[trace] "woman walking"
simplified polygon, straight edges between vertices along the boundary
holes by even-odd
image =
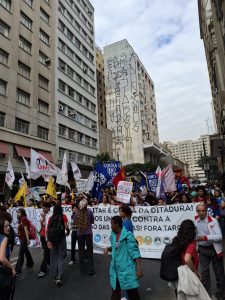
[[[66,216],[63,212],[61,205],[56,205],[53,210],[53,214],[51,218],[50,216],[46,233],[47,241],[48,248],[51,249],[50,260],[50,272],[54,279],[57,286],[62,286],[62,278],[64,270],[64,262],[67,254],[66,235],[68,236],[69,234],[68,220]]]
[[[30,224],[28,219],[26,213],[25,209],[21,208],[20,207],[17,211],[18,225],[18,235],[20,243],[20,245],[17,263],[16,266],[16,271],[18,276],[22,273],[22,269],[24,261],[24,255],[26,256],[27,262],[26,267],[30,268],[33,267],[34,262],[28,247],[30,243],[29,236],[29,229],[30,231],[29,224]]]
[[[79,204],[79,211],[78,211],[76,220],[77,228],[78,245],[79,251],[79,257],[80,271],[81,273],[85,273],[87,272],[89,276],[91,276],[95,274],[94,268],[93,255],[93,243],[92,224],[94,224],[94,218],[93,214],[91,210],[87,208],[87,204],[88,204],[86,199],[82,199]]]
[[[76,220],[76,216],[78,212],[78,207],[75,203],[72,207],[71,225],[71,231],[72,229],[71,238],[71,259],[69,263],[69,265],[73,265],[75,262],[76,261],[75,256],[75,252],[77,240],[77,231]]]
[[[10,253],[10,248],[8,244],[8,236],[10,233],[10,224],[8,220],[6,218],[0,217],[0,271],[6,270],[6,272],[5,276],[7,276],[7,278],[1,278],[0,287],[0,300],[11,300],[13,299],[14,289],[14,280],[13,276],[17,275],[16,274],[15,268],[11,265],[9,261]],[[3,286],[3,281],[5,281],[6,279],[8,283],[7,286]]]
[[[111,247],[105,249],[104,254],[106,255],[110,252],[112,252],[112,257],[110,269],[110,280],[111,286],[113,290],[112,293],[111,300],[121,300],[121,289],[126,291],[129,298],[129,300],[140,300],[138,289],[139,285],[138,280],[142,275],[141,265],[140,260],[141,255],[140,254],[137,243],[133,234],[125,228],[122,224],[122,218],[119,216],[114,216],[111,221],[112,232],[111,237]]]

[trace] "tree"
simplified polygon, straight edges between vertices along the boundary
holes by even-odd
[[[93,164],[94,167],[96,167],[96,163],[99,162],[103,163],[106,162],[111,161],[115,161],[115,159],[110,158],[110,154],[106,151],[107,152],[102,152],[101,154],[97,154],[95,162]]]

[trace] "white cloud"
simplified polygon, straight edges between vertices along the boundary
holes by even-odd
[[[207,133],[206,123],[205,121],[208,117],[212,124],[211,97],[208,75],[203,43],[200,39],[197,2],[196,0],[174,0],[170,1],[164,0],[105,0],[104,2],[99,0],[91,0],[92,3],[95,8],[95,23],[96,41],[97,45],[101,47],[126,38],[140,58],[145,67],[155,84],[155,88],[159,131],[159,136],[161,141],[166,140],[176,141],[185,139],[198,138],[200,134]]]

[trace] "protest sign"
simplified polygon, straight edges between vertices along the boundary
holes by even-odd
[[[116,200],[123,203],[128,204],[130,203],[130,197],[132,192],[133,184],[132,182],[122,181],[121,180],[118,184],[117,189],[117,193]]]
[[[77,191],[78,193],[82,193],[84,190],[87,183],[87,180],[89,179],[76,179],[76,185]]]

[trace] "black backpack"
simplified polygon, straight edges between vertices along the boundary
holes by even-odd
[[[170,245],[166,245],[162,253],[161,259],[160,276],[163,280],[170,281],[172,282],[177,280],[178,278],[178,268],[181,264],[181,251],[177,250],[177,248],[172,244],[168,244]]]
[[[62,239],[65,235],[65,228],[64,224],[63,217],[59,217],[55,218],[53,216],[50,220],[48,228],[48,241],[52,242],[53,243],[57,243],[61,242]]]

